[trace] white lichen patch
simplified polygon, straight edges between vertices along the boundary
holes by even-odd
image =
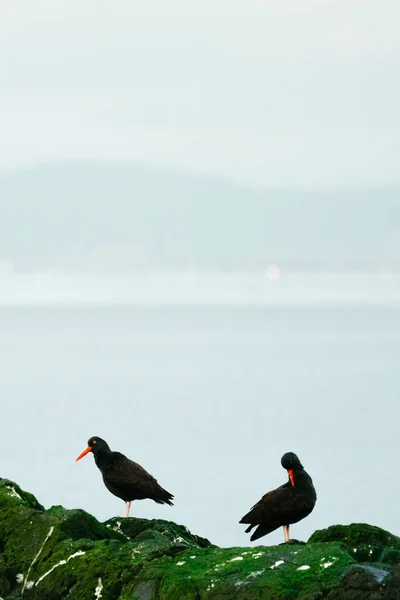
[[[187,561],[180,561],[176,563],[176,566],[181,566],[187,563],[185,562]]]
[[[174,538],[173,542],[176,543],[185,543],[187,544],[186,540],[183,540],[185,539],[179,536],[175,538]]]
[[[94,595],[97,600],[98,600],[101,598],[102,598],[103,585],[102,580],[100,577],[98,580],[98,583],[95,589]]]
[[[86,553],[83,551],[77,551],[66,559],[61,560],[60,562],[55,565],[40,577],[35,584],[35,587],[45,578],[53,571],[57,568],[68,563],[71,559],[81,556],[82,556]]]
[[[258,552],[260,553],[256,553],[252,555],[252,558],[256,558],[255,559],[259,558],[265,554],[264,552]]]
[[[139,543],[136,548],[135,547],[132,551],[132,560],[136,559],[135,558],[135,555],[140,555],[144,545],[143,543]]]
[[[284,560],[279,560],[275,562],[276,563],[269,568],[273,569],[280,566],[280,565],[284,564]]]
[[[24,575],[20,573],[16,575],[16,582],[20,584],[23,583],[24,579]]]
[[[34,581],[31,580],[26,582],[25,588],[29,590],[33,588],[34,584]]]
[[[231,562],[243,560],[243,557],[241,556],[237,556],[239,557],[235,557],[231,559],[228,561],[226,562]]]
[[[28,580],[28,579],[30,572],[33,566],[41,554],[46,543],[51,536],[54,530],[54,526],[51,526],[43,543],[30,565],[21,591],[21,595],[22,597],[27,586]]]
[[[113,531],[117,532],[123,535],[126,539],[130,540],[129,536],[126,535],[121,529],[121,521],[117,521],[116,524],[116,526],[112,527]],[[107,527],[111,526],[108,523]]]
[[[334,563],[337,559],[337,557],[322,557],[321,560],[320,567],[325,569],[333,565]]]
[[[190,555],[190,559],[195,559],[196,557],[196,555],[192,555],[191,557]]]
[[[264,572],[264,570],[260,570],[262,571],[257,571],[250,573],[247,577],[247,579],[254,578],[259,576],[263,574]]]
[[[353,548],[353,552],[356,553],[357,552],[357,548]]]
[[[23,500],[23,499],[19,493],[17,492],[13,486],[6,486],[9,491],[10,489],[10,496],[13,497],[20,499],[18,500]]]
[[[211,581],[207,588],[207,591],[211,591],[211,589],[215,587],[215,585],[214,580],[211,580]]]
[[[373,550],[372,547],[369,551],[369,555],[372,555],[373,554]]]
[[[244,556],[250,553],[246,551],[244,552],[242,552],[242,556]]]
[[[295,570],[300,571],[304,571],[310,569],[310,566],[308,565],[303,565],[299,567]]]

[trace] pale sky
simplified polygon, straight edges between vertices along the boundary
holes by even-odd
[[[36,165],[44,162],[84,159],[111,162],[122,161],[222,176],[256,184],[295,186],[369,185],[399,183],[398,166],[400,122],[397,112],[400,105],[400,40],[398,34],[400,6],[396,0],[182,0],[68,0],[2,0],[0,7],[0,133],[0,169]]]

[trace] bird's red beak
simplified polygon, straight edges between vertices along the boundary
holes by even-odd
[[[78,461],[82,458],[87,454],[92,451],[92,447],[88,446],[76,459],[76,461]]]
[[[294,477],[294,473],[293,469],[291,469],[287,471],[291,482],[292,486],[295,486]],[[83,455],[87,452],[85,450],[85,453]]]

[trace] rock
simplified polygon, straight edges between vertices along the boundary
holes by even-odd
[[[102,524],[83,510],[67,510],[59,506],[45,510],[32,494],[25,493],[16,483],[0,478],[0,597],[4,600],[26,599],[39,600],[97,600],[235,600],[398,600],[400,596],[400,539],[386,531],[369,525],[334,526],[314,533],[307,544],[300,542],[269,547],[218,548],[204,538],[191,534],[186,527],[162,520],[128,519],[113,518]]]
[[[400,538],[399,538],[384,530],[377,527],[365,524],[353,524],[348,526],[338,525],[332,526],[324,530],[315,532],[309,539],[309,543],[338,541],[343,543],[348,549],[357,562],[388,562],[391,564],[400,563]]]

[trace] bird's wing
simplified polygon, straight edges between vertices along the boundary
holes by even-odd
[[[151,475],[140,465],[119,453],[114,453],[113,462],[107,467],[102,470],[103,479],[104,483],[110,492],[126,501],[131,500],[149,498],[160,504],[166,503],[172,505],[173,495],[161,487],[155,478]]]
[[[269,492],[262,497],[240,521],[242,523],[258,524],[266,521],[271,521],[280,520],[287,515],[289,516],[292,509],[292,506],[294,491],[290,484],[287,483]]]
[[[115,460],[111,466],[104,473],[107,480],[116,484],[122,484],[131,485],[135,487],[157,485],[157,480],[145,470],[142,466],[123,455],[123,454],[115,452]]]

